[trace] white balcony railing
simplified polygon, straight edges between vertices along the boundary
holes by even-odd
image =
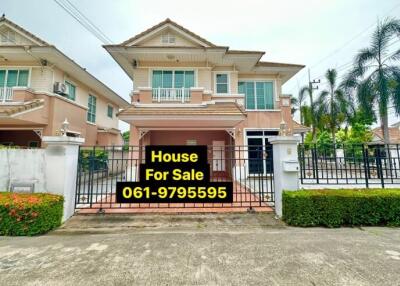
[[[1,87],[0,90],[0,102],[2,102],[11,101],[13,97],[13,91],[12,87]]]
[[[160,88],[152,88],[152,100],[156,102],[182,102],[180,103],[190,102],[190,89],[188,88],[164,88],[158,87]]]

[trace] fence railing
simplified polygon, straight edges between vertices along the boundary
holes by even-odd
[[[12,87],[0,87],[0,102],[2,102],[11,101],[13,97],[13,91]]]
[[[116,182],[139,181],[139,167],[141,163],[145,163],[145,148],[137,146],[124,146],[119,147],[113,146],[95,147],[81,147],[78,165],[78,170],[76,190],[76,209],[96,209],[100,210],[111,209],[190,208],[242,208],[247,209],[260,208],[269,208],[274,205],[274,176],[272,168],[273,163],[272,156],[266,156],[265,146],[228,146],[218,147],[208,146],[208,163],[210,167],[210,181],[233,181],[233,203],[154,203],[116,204]]]
[[[390,144],[386,145],[382,144],[373,145],[369,144],[335,144],[300,144],[298,149],[300,168],[300,180],[302,184],[320,184],[353,185],[361,184],[369,187],[372,185],[379,185],[384,188],[387,185],[400,185],[400,145],[396,144]]]
[[[182,87],[183,88],[163,88],[160,87],[156,88],[152,88],[152,100],[158,102],[179,102],[183,103],[191,101],[190,100],[190,90],[191,89]]]

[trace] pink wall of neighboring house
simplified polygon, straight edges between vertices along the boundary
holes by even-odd
[[[14,117],[14,124],[10,124],[0,123],[0,128],[7,129],[18,128],[38,128],[43,129],[42,136],[52,136],[59,135],[62,127],[62,123],[67,117],[70,131],[79,133],[81,137],[84,137],[86,146],[99,144],[104,145],[109,145],[115,141],[115,145],[123,145],[121,136],[110,133],[98,133],[98,129],[97,125],[91,124],[86,121],[87,115],[87,108],[59,96],[50,96],[44,93],[36,92],[29,90],[15,90],[13,99],[20,102],[29,101],[36,99],[40,99],[44,101],[43,106],[38,109],[23,113]],[[14,143],[25,147],[29,139],[19,140]]]
[[[122,136],[120,133],[116,134],[108,132],[99,132],[97,135],[97,145],[102,146],[110,146],[114,145],[117,146],[121,146],[124,144]]]

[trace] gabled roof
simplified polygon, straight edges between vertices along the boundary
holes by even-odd
[[[44,59],[48,61],[48,64],[55,64],[57,67],[83,83],[93,91],[98,93],[120,107],[124,107],[130,103],[124,99],[102,82],[73,60],[60,51],[54,46],[44,41],[8,19],[3,15],[0,19],[0,26],[5,25],[18,32],[22,35],[30,40],[35,45],[22,45],[17,43],[14,45],[0,45],[0,54],[4,57],[9,57],[19,59],[27,56],[31,61],[33,56],[36,60],[40,59]]]
[[[400,120],[399,122],[392,124],[391,127],[396,127],[400,128]]]
[[[132,80],[133,79],[134,69],[140,66],[141,62],[155,61],[158,62],[204,62],[213,66],[234,66],[237,71],[244,72],[248,72],[274,74],[279,74],[283,83],[285,82],[304,67],[304,65],[288,64],[283,63],[265,62],[260,61],[265,53],[264,51],[232,50],[227,46],[218,46],[210,42],[171,20],[167,19],[120,44],[104,45],[104,47]],[[164,43],[162,37],[167,29],[172,30],[172,33],[178,35],[180,39],[173,43]]]
[[[13,105],[4,104],[0,105],[0,117],[6,117],[14,115],[16,115],[19,113],[29,111],[35,108],[36,108],[40,107],[44,105],[44,100],[42,99],[36,99],[31,101],[20,103],[22,104],[11,104]]]
[[[293,121],[293,128],[294,133],[303,133],[307,132],[311,130],[311,128],[301,124],[294,120]]]
[[[242,116],[246,116],[246,114],[238,104],[234,102],[217,102],[214,104],[208,104],[204,106],[196,107],[192,106],[188,106],[184,108],[178,107],[170,107],[166,105],[162,107],[158,106],[151,107],[143,106],[135,106],[133,105],[126,109],[122,111],[118,114],[119,116],[130,115],[141,115],[139,116],[152,115],[160,116],[164,115],[183,116],[192,115],[211,116],[209,115],[230,116],[235,115]]]
[[[37,42],[38,45],[46,46],[50,46],[50,44],[41,39],[28,31],[24,29],[20,26],[9,20],[5,17],[5,14],[3,14],[0,19],[0,27],[2,24],[6,24],[10,26],[21,33],[26,35],[32,39]]]
[[[201,42],[202,42],[211,47],[217,47],[216,45],[210,42],[196,34],[180,25],[173,21],[168,18],[167,19],[159,23],[144,31],[125,41],[120,44],[122,46],[126,46],[133,42],[134,42],[158,29],[159,28],[168,24],[173,26],[196,39]]]
[[[400,144],[400,129],[396,127],[389,127],[389,139],[390,143],[395,144]],[[372,130],[373,133],[376,138],[374,141],[377,142],[383,142],[384,138],[383,135],[382,128],[379,127]]]
[[[273,62],[259,61],[256,66],[265,67],[287,67],[291,68],[292,67],[304,68],[306,66],[304,65],[295,64],[281,63]]]

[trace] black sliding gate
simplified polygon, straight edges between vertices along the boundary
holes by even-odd
[[[354,144],[350,145],[338,144],[300,144],[298,151],[300,167],[300,178],[301,184],[317,184],[356,185],[363,185],[366,187],[375,187],[400,186],[400,144],[379,145],[363,144]]]
[[[264,145],[254,145],[250,146],[208,146],[208,162],[210,166],[210,181],[233,181],[233,203],[147,203],[117,204],[115,195],[116,181],[139,181],[139,165],[145,162],[145,152],[144,147],[134,146],[107,146],[81,147],[79,151],[78,170],[77,175],[75,208],[84,212],[88,210],[111,212],[115,209],[115,212],[150,212],[156,209],[176,209],[177,213],[183,209],[203,212],[210,211],[235,211],[249,210],[270,211],[274,204],[274,182],[272,150]]]

